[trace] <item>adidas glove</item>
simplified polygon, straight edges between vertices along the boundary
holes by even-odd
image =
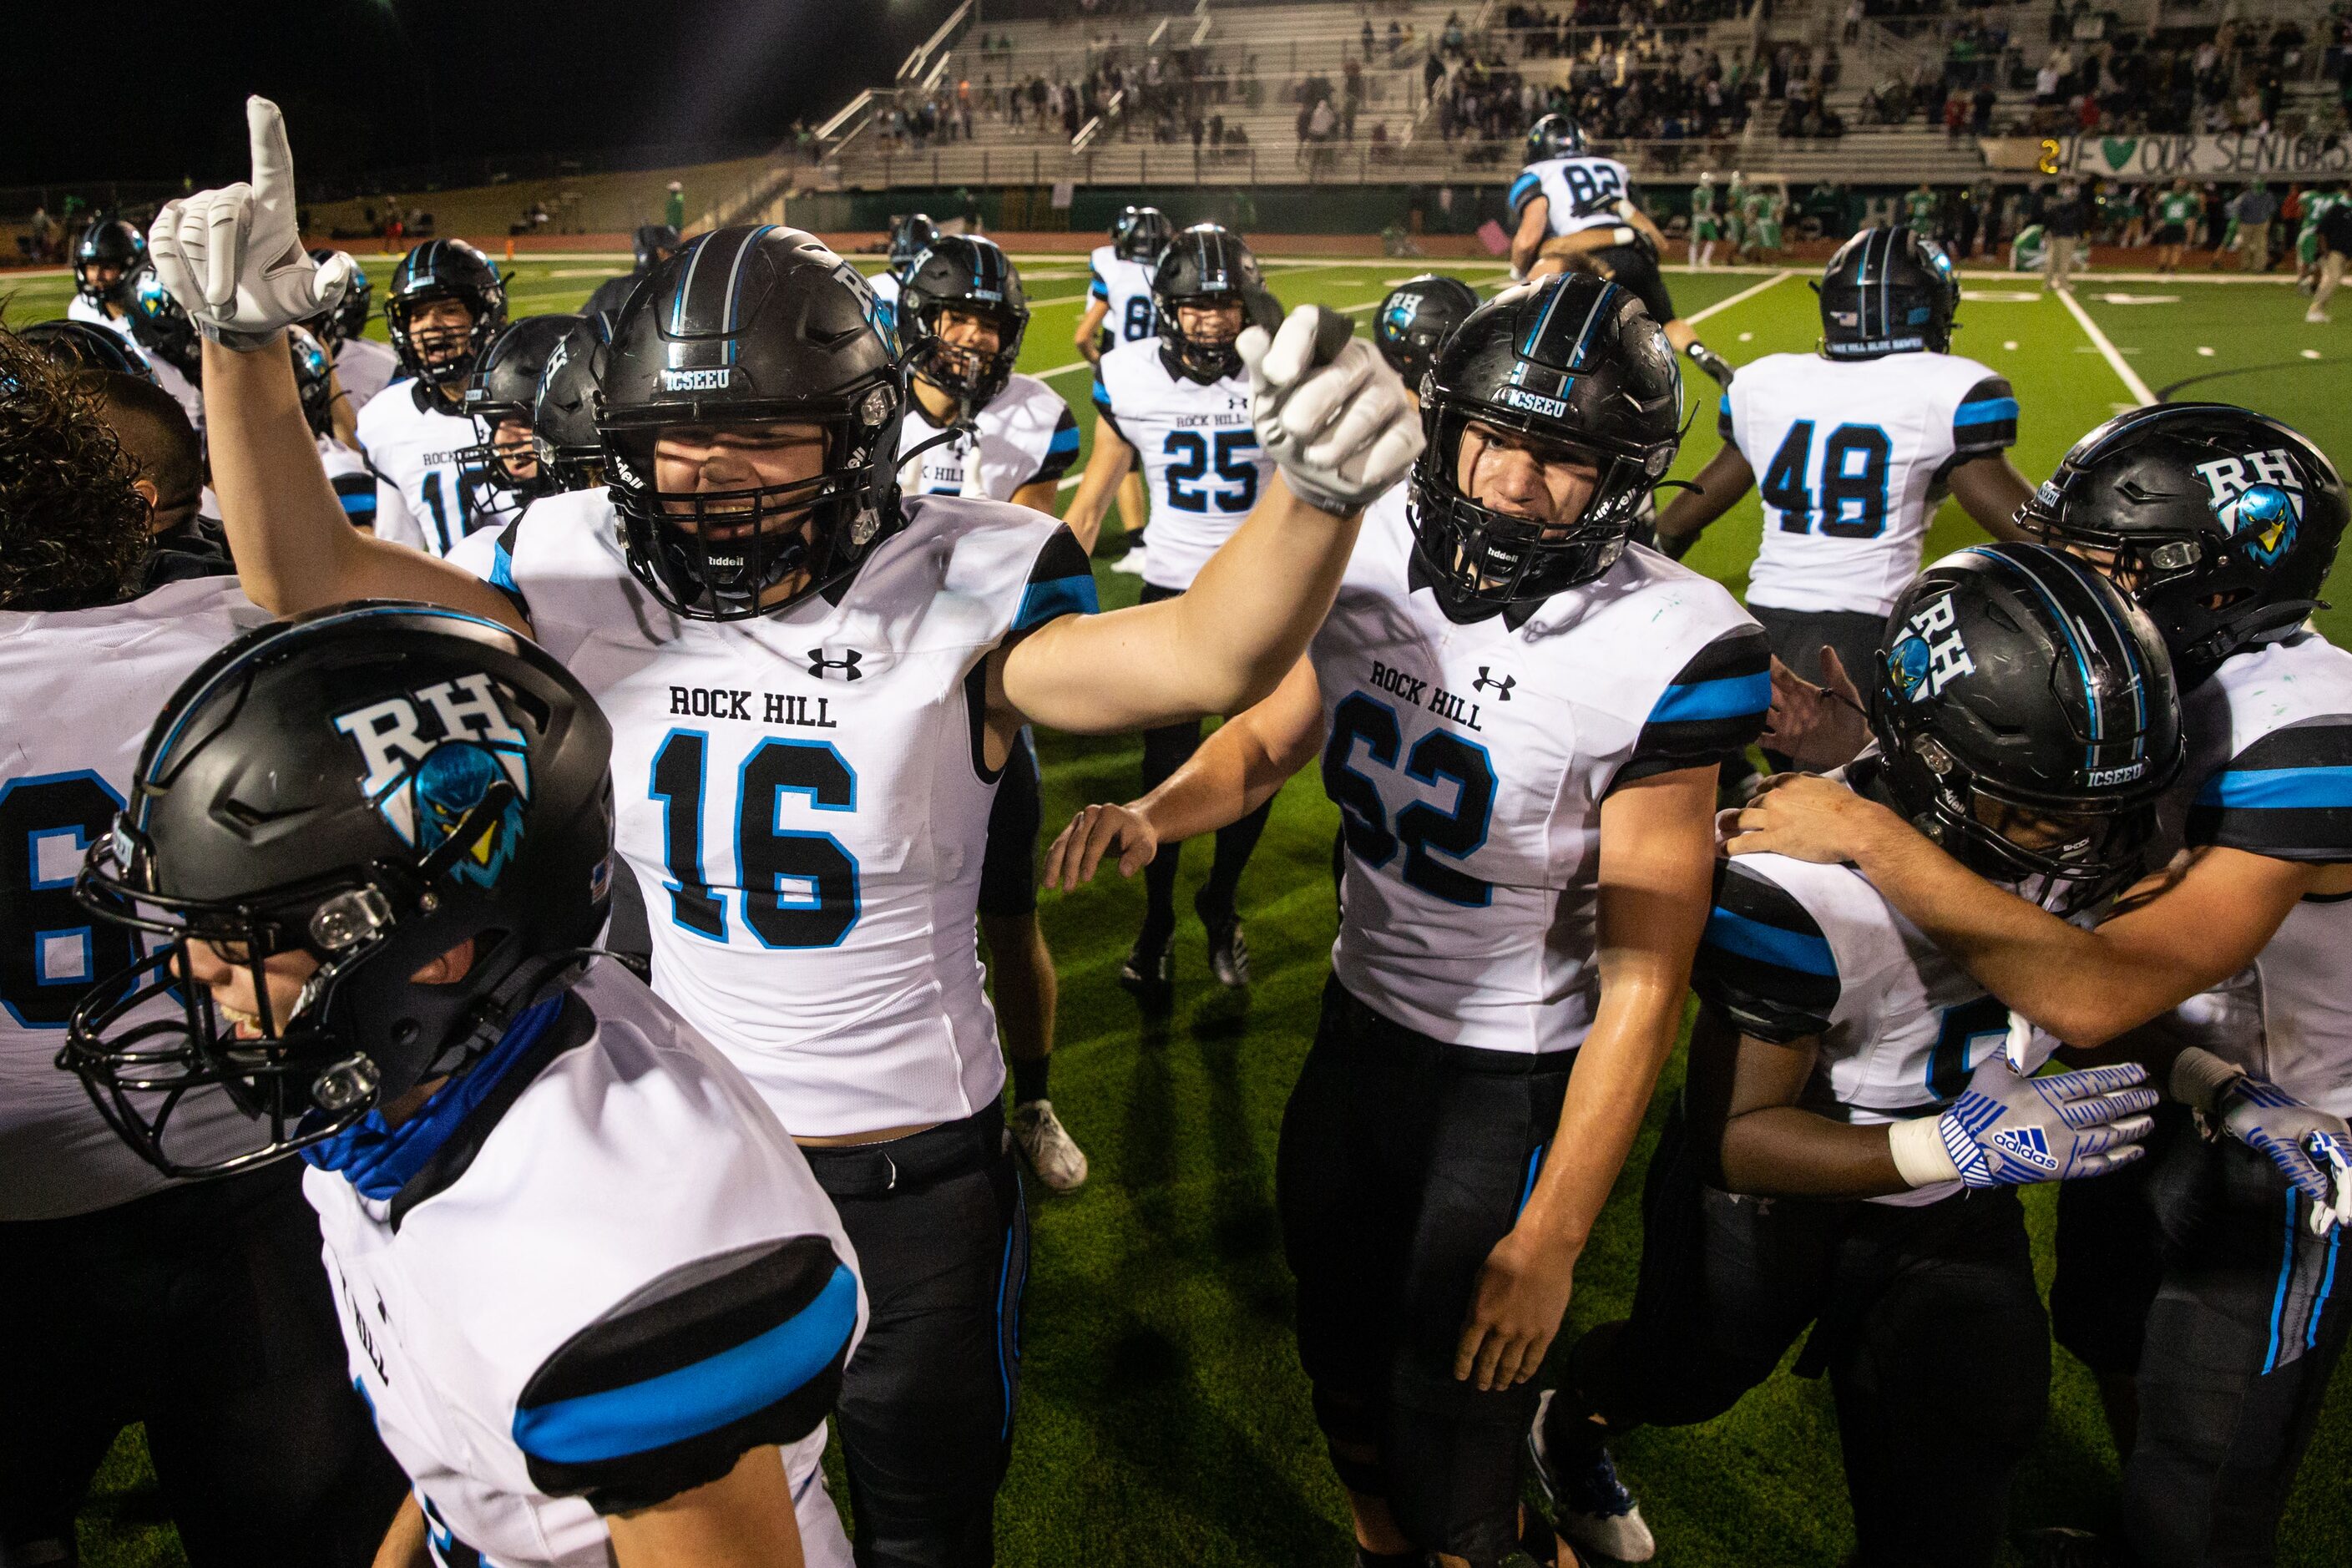
[[[2352,1223],[2352,1129],[2343,1118],[2307,1105],[2274,1085],[2200,1047],[2190,1047],[2177,1057],[2168,1082],[2174,1098],[2193,1107],[2208,1121],[2265,1156],[2311,1202],[2310,1227],[2315,1235]]]
[[[1368,342],[1353,337],[1349,318],[1318,306],[1294,310],[1270,336],[1261,326],[1245,329],[1236,345],[1249,374],[1252,419],[1262,447],[1276,462],[1292,493],[1309,505],[1336,515],[1354,513],[1402,479],[1423,446],[1419,422],[1401,382]]]
[[[291,159],[280,111],[273,102],[257,96],[247,100],[253,180],[171,201],[159,211],[150,235],[150,247],[159,279],[206,337],[237,350],[257,350],[287,326],[330,310],[342,299],[353,263],[342,255],[324,268],[310,259],[297,230]]]
[[[1890,1128],[1890,1149],[1900,1174],[1914,1188],[1956,1180],[1972,1188],[2025,1184],[2105,1173],[2139,1157],[2158,1097],[2140,1064],[2128,1063],[2029,1078],[2016,1075],[2003,1059],[1979,1066],[1959,1100],[1938,1116],[1896,1123]]]

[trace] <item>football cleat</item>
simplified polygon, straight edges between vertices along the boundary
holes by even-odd
[[[1016,1142],[1041,1182],[1049,1189],[1059,1194],[1073,1191],[1084,1184],[1089,1173],[1088,1159],[1058,1120],[1050,1100],[1041,1100],[1015,1105],[1009,1122]]]
[[[1173,968],[1172,943],[1164,941],[1150,947],[1139,937],[1119,969],[1118,979],[1119,985],[1135,997],[1147,1016],[1164,1016],[1173,1010]]]
[[[1544,1433],[1554,1391],[1542,1393],[1528,1440],[1535,1474],[1552,1510],[1559,1534],[1580,1552],[1595,1554],[1627,1563],[1647,1562],[1655,1554],[1656,1544],[1635,1500],[1618,1477],[1606,1447],[1593,1444],[1588,1456],[1551,1455]]]
[[[1194,908],[1207,931],[1210,963],[1218,984],[1230,989],[1244,989],[1252,983],[1249,955],[1237,912],[1228,910],[1216,916],[1197,895]]]

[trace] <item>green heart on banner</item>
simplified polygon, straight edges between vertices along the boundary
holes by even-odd
[[[2112,171],[2120,172],[2125,169],[2137,148],[2137,138],[2105,138],[2102,142],[2102,151]]]

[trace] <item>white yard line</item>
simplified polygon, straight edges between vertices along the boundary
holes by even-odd
[[[2084,331],[2093,345],[2115,372],[2138,405],[2144,406],[2155,404],[2158,400],[2144,381],[2128,363],[2116,346],[2068,289],[2053,290]]]
[[[1695,325],[1762,293],[1797,274],[1793,269],[1781,269],[1761,281],[1684,318],[1686,322]],[[1707,270],[1724,270],[1717,268]]]

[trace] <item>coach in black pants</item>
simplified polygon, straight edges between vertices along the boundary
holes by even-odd
[[[372,1562],[406,1489],[404,1478],[375,1437],[366,1406],[353,1389],[321,1259],[318,1220],[301,1196],[299,1163],[211,1182],[176,1185],[82,1215],[0,1222],[0,1563],[11,1568],[76,1562],[74,1520],[90,1479],[123,1426],[142,1422],[165,1504],[194,1568],[362,1568]]]

